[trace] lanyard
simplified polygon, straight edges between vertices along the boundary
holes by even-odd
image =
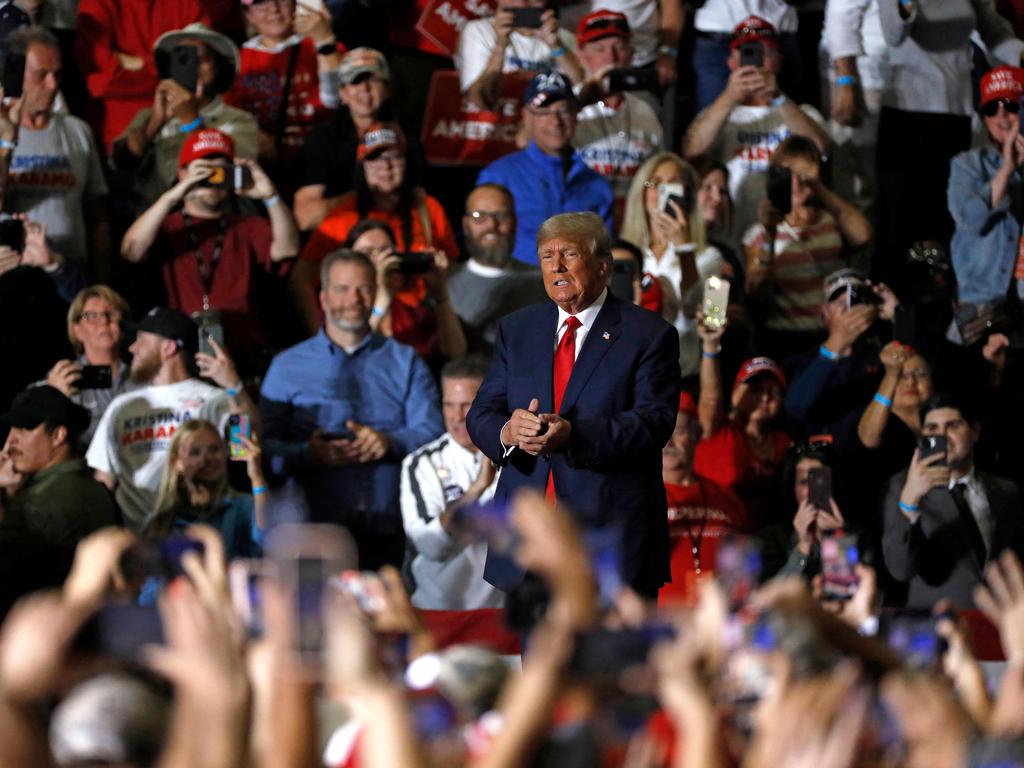
[[[700,575],[702,572],[700,557],[700,551],[709,515],[705,487],[702,481],[698,477],[697,482],[700,490],[702,514],[698,531],[695,537],[691,530],[691,526],[687,525],[685,529],[687,537],[690,539],[693,558],[696,574]]]
[[[225,240],[227,227],[227,221],[225,216],[221,216],[218,220],[218,232],[209,266],[203,258],[198,236],[193,226],[192,218],[187,212],[182,211],[188,234],[191,241],[200,278],[203,284],[202,307],[203,311],[210,311],[209,294],[211,293],[215,272],[221,257]]]

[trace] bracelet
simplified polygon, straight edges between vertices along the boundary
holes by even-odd
[[[268,490],[266,486],[254,486],[251,490],[252,495],[255,496],[263,494]]]
[[[281,199],[279,195],[275,193],[270,197],[263,200],[263,203],[267,209],[271,208],[281,202]]]
[[[904,511],[910,513],[915,513],[919,511],[919,505],[915,505],[907,504],[899,500],[898,504],[899,508]]]
[[[772,108],[779,108],[787,101],[787,97],[784,93],[780,93],[779,95],[771,100],[770,104]]]
[[[821,344],[819,348],[819,354],[823,357],[833,362],[837,362],[839,358],[839,354],[827,348],[826,344]]]
[[[379,308],[381,307],[374,306],[371,310],[371,315],[375,317],[382,317],[387,314],[387,309]]]
[[[884,407],[884,408],[889,409],[892,407],[892,400],[889,398],[884,396],[880,393],[876,392],[873,397],[873,400]]]
[[[319,44],[316,48],[316,54],[323,56],[328,56],[337,53],[337,39],[332,37],[329,41]]]
[[[669,56],[673,58],[678,58],[678,48],[671,46],[662,44],[658,46],[657,51],[658,54],[664,56]]]
[[[703,351],[702,354],[704,358],[709,359],[713,359],[718,358],[720,353],[720,348],[719,351],[713,352]]]
[[[13,150],[17,148],[17,143],[6,139],[0,139],[0,150],[8,149]]]
[[[235,397],[239,395],[242,390],[241,383],[237,387],[225,387],[224,390],[230,397]]]
[[[560,58],[566,54],[566,50],[564,46],[560,46],[551,51],[551,56],[554,58]]]
[[[855,86],[855,80],[853,76],[849,75],[841,75],[836,78],[834,82],[838,86]]]
[[[181,125],[179,128],[180,133],[188,133],[198,128],[202,125],[202,118],[197,116],[194,120],[188,123]]]

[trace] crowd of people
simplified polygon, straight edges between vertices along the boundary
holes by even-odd
[[[1,0],[0,18],[0,398],[0,767],[110,765],[128,768],[621,766],[627,768],[1024,766],[1024,406],[1024,9],[1009,0],[508,0],[440,4],[434,0]],[[458,114],[516,119],[513,146],[485,138],[458,168],[438,162],[427,114],[446,74],[459,84]]]

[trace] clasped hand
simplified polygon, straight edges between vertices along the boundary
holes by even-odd
[[[513,445],[533,456],[561,451],[568,443],[571,432],[571,424],[559,415],[551,413],[539,414],[539,399],[533,398],[527,409],[516,409],[502,432],[501,439],[503,444],[507,446]]]

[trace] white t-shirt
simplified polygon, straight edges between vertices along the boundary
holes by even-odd
[[[54,113],[46,128],[38,130],[22,126],[11,161],[7,193],[4,198],[5,210],[26,214],[30,220],[46,225],[48,238],[62,256],[79,265],[86,264],[88,239],[82,204],[84,199],[92,199],[105,195],[108,191],[91,131],[84,121],[64,113]]]
[[[643,161],[663,148],[663,129],[657,115],[651,106],[632,93],[623,93],[625,99],[618,109],[613,109],[602,101],[587,106],[577,114],[578,121],[572,144],[588,167],[607,178],[612,185],[617,208],[623,204],[633,178]]]
[[[781,0],[707,0],[696,12],[694,19],[695,28],[700,31],[714,33],[731,33],[736,26],[747,17],[752,15],[757,16],[771,23],[778,32],[796,32],[798,20],[795,7]]]
[[[229,413],[229,399],[224,391],[198,379],[189,379],[173,384],[148,386],[117,396],[105,411],[86,454],[86,461],[93,469],[112,474],[118,479],[115,496],[129,528],[140,531],[154,510],[160,481],[167,458],[171,440],[178,426],[192,419],[208,419],[223,432]]]
[[[768,106],[738,106],[733,109],[720,134],[713,150],[713,155],[725,163],[729,171],[730,194],[733,200],[736,214],[735,232],[744,233],[757,219],[757,206],[765,196],[765,180],[770,160],[776,148],[791,132],[781,116],[779,109]],[[801,105],[802,110],[824,128],[824,120],[820,113],[809,105]]]
[[[459,72],[461,90],[465,91],[478,79],[485,69],[492,52],[496,46],[497,35],[489,17],[471,21],[463,28],[453,60]],[[513,30],[506,48],[502,71],[547,72],[557,70],[557,61],[551,54],[552,50],[540,37],[524,35]],[[574,49],[575,43],[573,35],[559,28],[559,36],[563,47]]]
[[[472,452],[459,445],[450,434],[446,433],[408,455],[402,462],[400,501],[407,540],[415,552],[410,567],[416,585],[410,599],[415,607],[430,610],[466,610],[503,606],[503,593],[482,579],[488,550],[485,542],[476,542],[463,546],[455,542],[442,527],[439,516],[452,503],[462,496],[479,474],[482,462],[489,460],[479,452]],[[497,483],[497,477],[480,498],[485,502],[491,498]]]
[[[856,57],[857,77],[864,89],[883,89],[888,78],[888,47],[882,32],[877,0],[829,0],[826,7],[825,23],[821,39],[821,47],[829,61],[849,57]],[[834,78],[834,74],[829,72],[828,79]]]

